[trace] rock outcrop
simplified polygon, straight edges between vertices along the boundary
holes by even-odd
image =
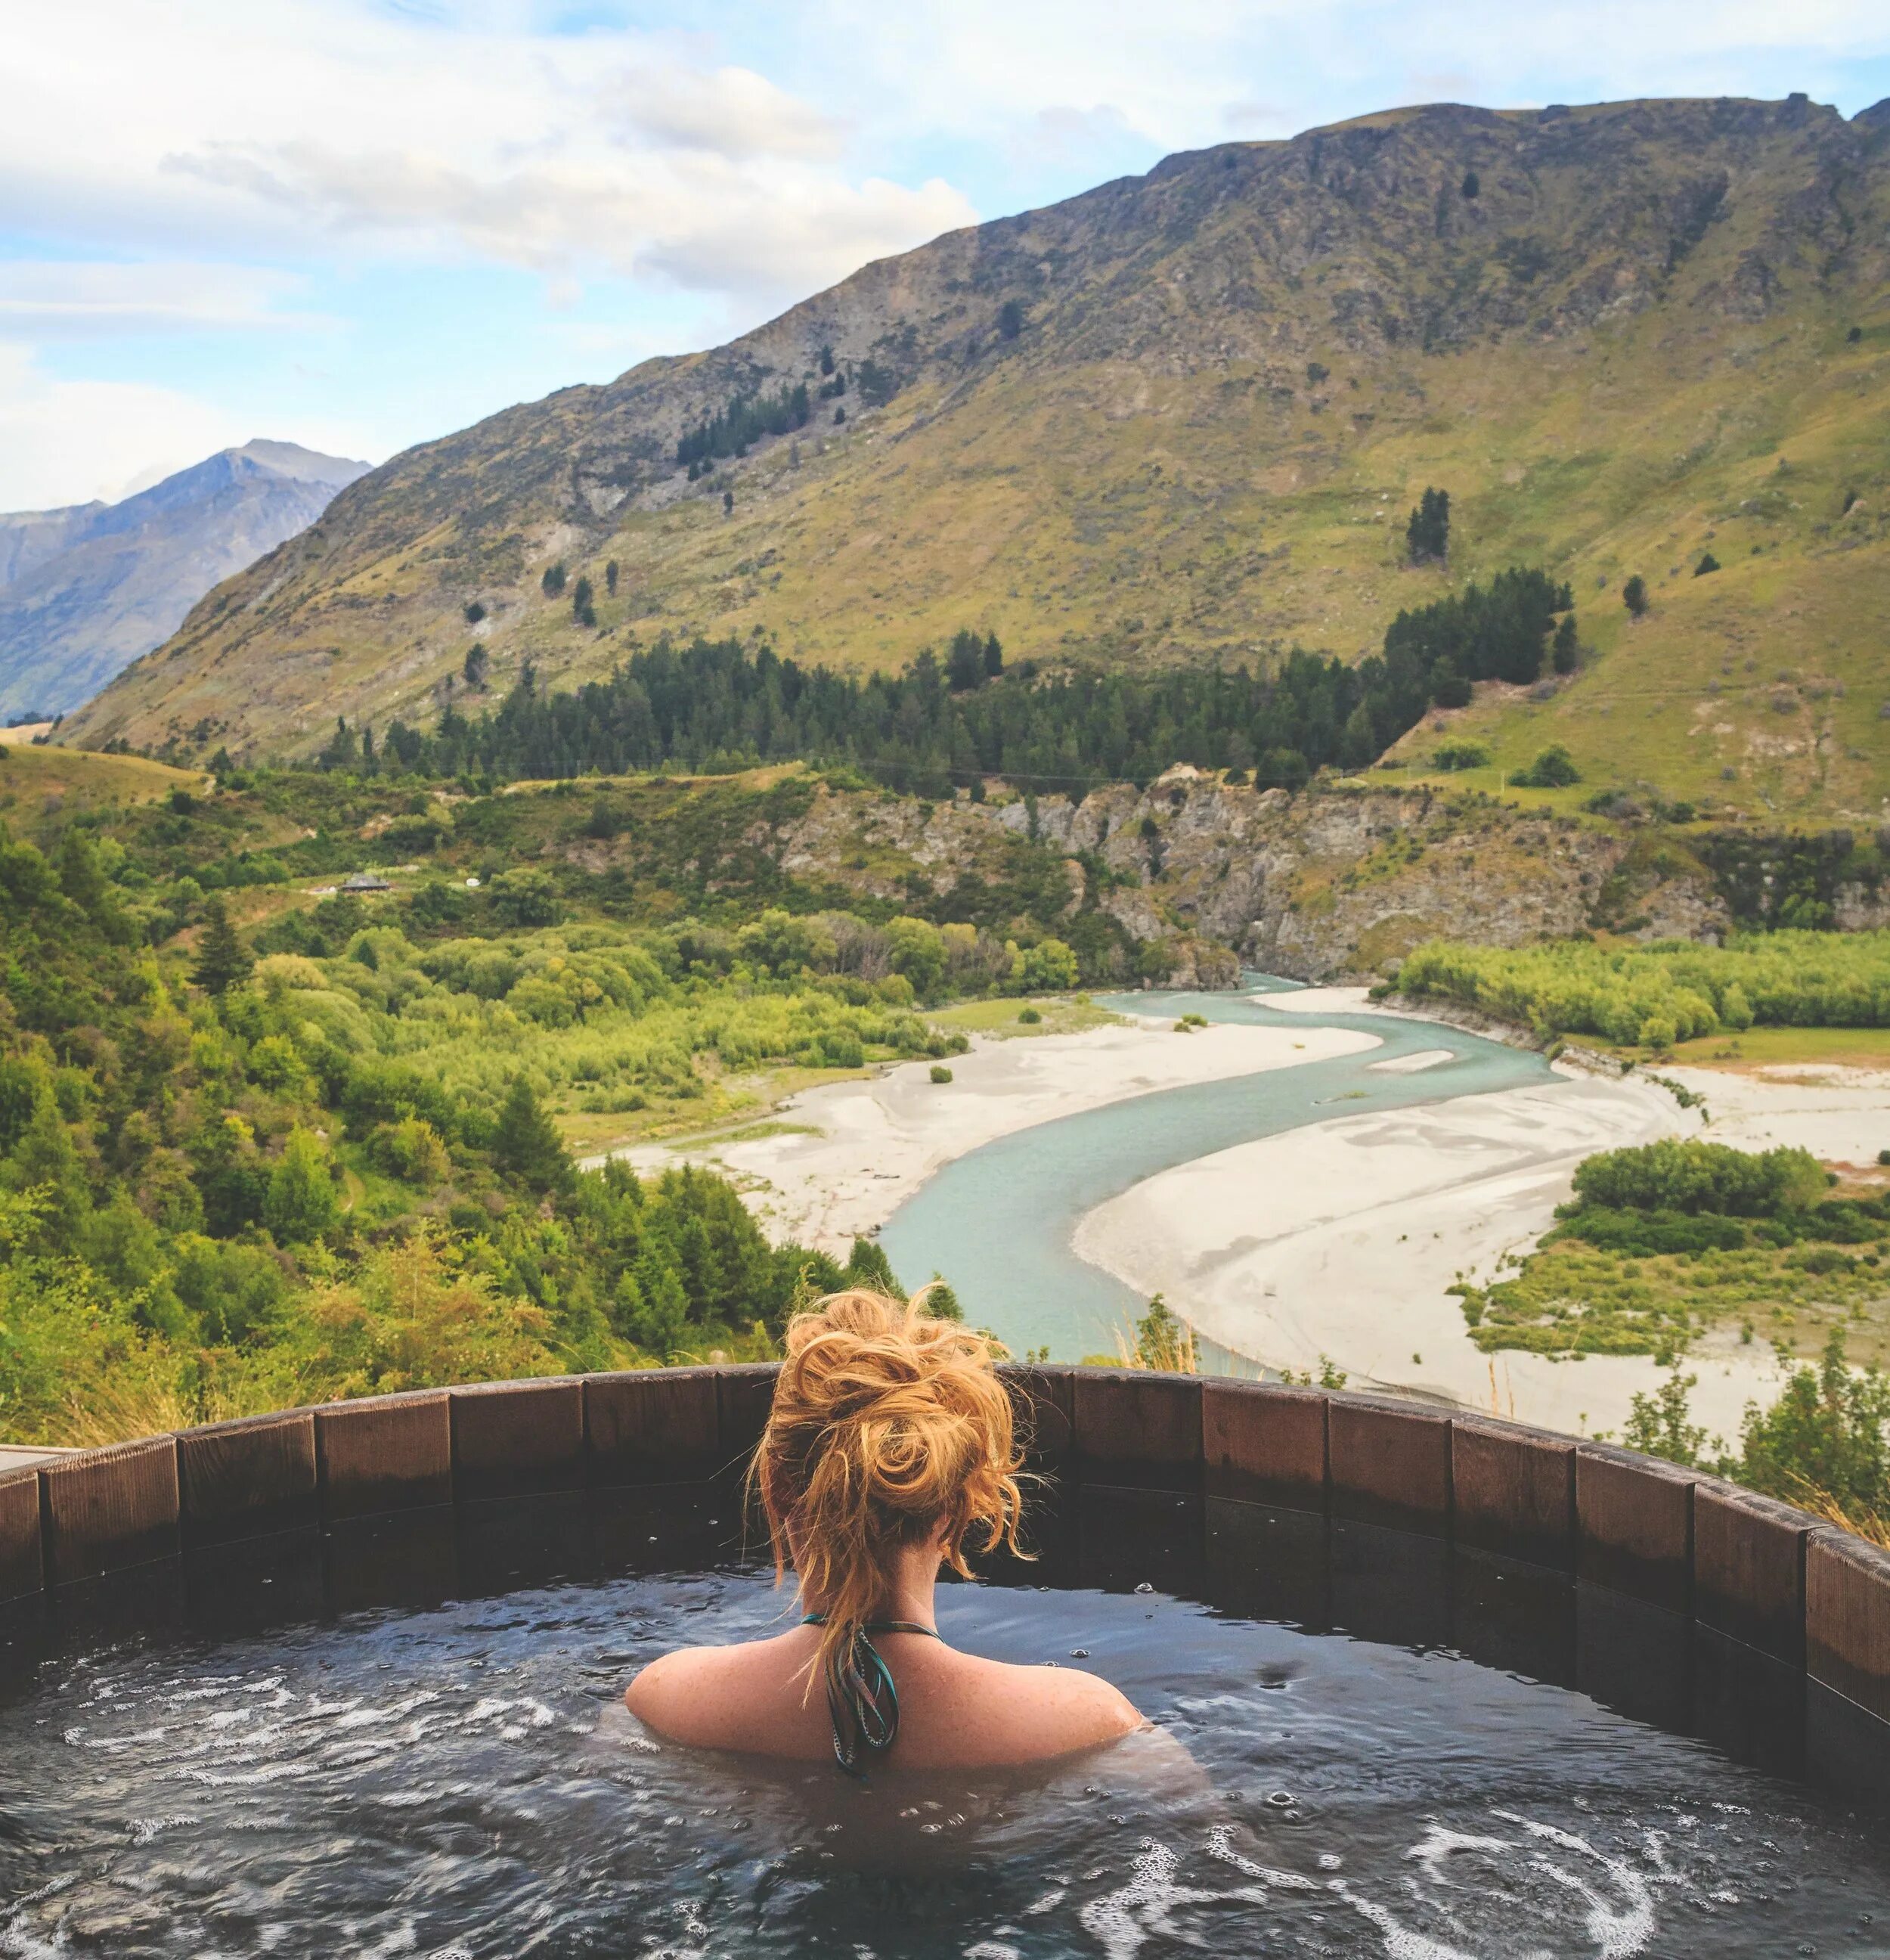
[[[963,883],[987,889],[1018,875],[1034,844],[1061,856],[1069,917],[1092,905],[1156,955],[1143,968],[1177,985],[1234,985],[1241,963],[1306,982],[1380,974],[1418,942],[1438,936],[1510,946],[1603,929],[1641,938],[1721,939],[1733,923],[1711,867],[1673,833],[1596,825],[1526,811],[1479,796],[1352,788],[1259,792],[1182,765],[1143,789],[1113,784],[1076,800],[1062,796],[942,802],[821,788],[793,820],[748,839],[799,880],[886,902],[942,899]]]

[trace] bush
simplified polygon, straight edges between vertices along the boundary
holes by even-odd
[[[1780,931],[1735,936],[1721,947],[1686,942],[1636,947],[1604,947],[1584,940],[1504,950],[1432,940],[1413,949],[1401,965],[1393,985],[1406,995],[1447,997],[1539,1032],[1584,1032],[1624,1044],[1636,1042],[1649,1015],[1671,1016],[1679,1040],[1752,1026],[1890,1026],[1890,933]]]
[[[1035,945],[1023,949],[1012,963],[1012,982],[1020,991],[1040,992],[1068,990],[1076,987],[1080,974],[1074,950],[1062,940],[1047,937]]]
[[[929,1080],[935,1084],[946,1084],[954,1081],[953,1071],[948,1067],[940,1064],[935,1064],[929,1069]]]
[[[1434,752],[1431,759],[1433,767],[1446,772],[1454,772],[1487,766],[1491,759],[1488,747],[1479,742],[1465,740],[1441,743]]]
[[[1042,1020],[1041,1012],[1034,1006],[1026,1006],[1018,1013],[1018,1020],[1021,1024],[1034,1026],[1040,1023]]]
[[[328,1152],[320,1140],[308,1130],[298,1127],[291,1131],[282,1156],[270,1174],[263,1209],[263,1221],[278,1239],[288,1244],[315,1239],[339,1219],[340,1199],[329,1174]]]
[[[1650,1144],[1598,1153],[1584,1160],[1574,1173],[1574,1192],[1583,1204],[1644,1213],[1715,1214],[1730,1217],[1767,1218],[1785,1210],[1808,1208],[1822,1198],[1828,1188],[1822,1168],[1807,1150],[1782,1147],[1755,1154],[1704,1141],[1666,1139]]]
[[[380,1125],[370,1135],[368,1147],[371,1160],[383,1170],[404,1182],[426,1188],[443,1182],[450,1169],[450,1163],[443,1141],[432,1125],[421,1117],[410,1116],[395,1124]]]
[[[1542,751],[1525,769],[1513,773],[1509,780],[1513,786],[1539,788],[1555,788],[1570,786],[1581,781],[1580,773],[1566,747],[1554,744]]]
[[[1698,1377],[1675,1374],[1655,1395],[1634,1396],[1623,1438],[1628,1445],[1691,1467],[1707,1468],[1765,1494],[1813,1509],[1884,1542],[1890,1534],[1890,1382],[1874,1367],[1857,1372],[1847,1363],[1843,1332],[1834,1330],[1817,1366],[1801,1364],[1788,1376],[1780,1394],[1768,1408],[1748,1404],[1736,1456],[1709,1449],[1706,1430],[1690,1421],[1689,1394]]]

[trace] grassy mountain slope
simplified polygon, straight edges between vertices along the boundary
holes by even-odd
[[[1465,717],[1508,756],[1564,740],[1593,780],[1642,778],[1758,813],[1861,813],[1890,791],[1890,744],[1877,736],[1880,598],[1890,581],[1890,129],[1793,100],[1662,102],[1504,113],[1450,107],[1395,112],[1275,144],[1228,145],[874,266],[723,350],[646,364],[607,387],[570,389],[399,457],[341,495],[319,523],[206,598],[177,635],[65,725],[68,740],[305,752],[333,719],[431,718],[477,636],[501,686],[528,657],[554,680],[605,672],[634,638],[767,630],[783,652],[838,665],[894,666],[965,622],[996,628],[1012,657],[1127,662],[1253,658],[1295,642],[1352,654],[1374,644],[1394,612],[1514,560],[1544,562],[1575,586],[1591,664],[1552,702],[1479,702]],[[765,439],[693,485],[673,463],[677,438],[740,395],[819,378],[824,345],[851,385],[793,436]],[[1402,565],[1403,515],[1427,482],[1453,492],[1456,545],[1447,571]],[[554,561],[596,587],[595,629],[539,584]],[[1630,632],[1617,594],[1634,571],[1654,588],[1654,610]],[[1725,570],[1687,577],[1709,542]]]

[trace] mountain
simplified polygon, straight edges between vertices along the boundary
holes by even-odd
[[[529,660],[551,682],[595,675],[660,633],[768,634],[784,654],[851,667],[896,666],[964,624],[998,631],[1009,655],[1057,663],[1259,660],[1296,643],[1353,657],[1376,645],[1394,614],[1514,562],[1544,565],[1577,593],[1583,670],[1549,699],[1487,683],[1460,718],[1502,756],[1563,740],[1591,781],[1636,781],[1753,810],[1872,816],[1890,789],[1881,606],[1890,570],[1890,110],[1846,119],[1796,95],[1783,102],[1673,100],[1501,113],[1452,105],[1396,110],[1278,142],[1226,145],[878,263],[719,350],[646,362],[608,386],[573,387],[399,456],[341,494],[317,524],[204,600],[167,647],[135,666],[66,727],[67,740],[306,755],[343,711],[352,721],[430,721],[476,638],[500,687]],[[1454,522],[1447,565],[1408,566],[1404,518],[1427,484],[1450,491]],[[1631,625],[1619,593],[1637,573],[1654,602]],[[593,586],[595,626],[573,616],[579,575]]]
[[[170,636],[205,593],[316,520],[337,491],[366,473],[366,463],[325,456],[291,444],[259,441],[221,452],[115,504],[98,502],[44,512],[0,514],[0,714],[66,711],[84,701],[129,663]]]

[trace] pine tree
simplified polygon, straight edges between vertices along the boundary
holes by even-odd
[[[620,1307],[626,1333],[640,1348],[665,1360],[675,1351],[688,1324],[689,1302],[678,1267],[659,1242],[646,1241],[638,1255],[633,1271],[620,1291]]]
[[[1443,561],[1447,557],[1449,527],[1449,496],[1447,492],[1427,486],[1422,494],[1419,506],[1411,512],[1407,524],[1407,542],[1409,562],[1413,564]]]
[[[993,630],[987,635],[983,651],[984,670],[987,678],[996,678],[1002,674],[1003,669],[1002,649],[998,636]]]
[[[726,517],[732,514],[735,501],[732,490],[725,489],[723,495],[723,504]]]
[[[1558,624],[1553,638],[1552,652],[1553,671],[1558,675],[1572,674],[1576,670],[1578,660],[1576,615],[1571,612],[1564,615]]]
[[[1623,602],[1631,614],[1637,619],[1648,610],[1650,603],[1644,580],[1640,574],[1631,576],[1625,584],[1622,591]]]
[[[620,574],[619,562],[613,558],[607,562],[605,574],[607,595],[613,597],[617,594]]]
[[[593,589],[589,578],[580,574],[573,590],[572,606],[573,618],[578,624],[588,628],[596,626]]]
[[[566,571],[561,562],[558,562],[547,568],[542,578],[542,589],[547,597],[555,597],[564,591],[566,582]]]
[[[1366,767],[1376,758],[1378,749],[1368,708],[1362,701],[1352,711],[1340,733],[1338,759],[1343,767],[1355,769]]]
[[[199,938],[197,960],[191,976],[195,984],[214,997],[220,998],[246,980],[254,965],[253,958],[236,933],[221,898],[213,896],[205,901],[204,927]]]
[[[524,1074],[515,1076],[498,1117],[491,1151],[497,1168],[532,1190],[542,1193],[561,1189],[569,1183],[572,1171],[570,1160],[554,1122],[539,1101]]]
[[[338,770],[350,768],[359,759],[358,738],[347,724],[345,717],[338,714],[334,732],[318,757],[318,766],[325,770]]]
[[[467,684],[475,689],[483,689],[489,666],[489,656],[483,646],[475,644],[467,651],[463,665],[464,677]]]
[[[843,1278],[846,1287],[870,1288],[901,1300],[906,1297],[893,1271],[886,1254],[878,1242],[862,1236],[855,1238]]]
[[[985,676],[986,669],[983,642],[974,631],[962,628],[955,634],[949,653],[947,666],[948,686],[954,692],[967,692],[980,686]]]
[[[91,1209],[91,1195],[82,1159],[50,1090],[41,1089],[37,1094],[31,1115],[14,1149],[12,1160],[14,1181],[28,1191],[39,1192],[42,1205],[40,1236],[49,1249],[69,1255],[74,1249],[71,1236]]]

